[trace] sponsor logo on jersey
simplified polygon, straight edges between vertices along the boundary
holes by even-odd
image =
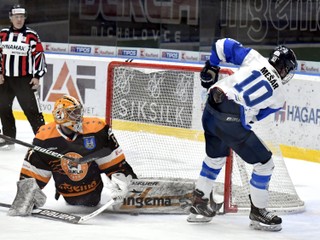
[[[89,150],[91,150],[95,148],[96,147],[96,143],[95,138],[94,136],[89,136],[91,137],[84,137],[83,139],[84,147]]]
[[[64,195],[73,194],[74,196],[77,195],[81,195],[81,193],[85,192],[89,192],[93,190],[97,187],[98,183],[96,181],[92,181],[91,183],[83,185],[73,185],[65,183],[59,185],[58,188],[60,190],[63,192],[68,192],[62,195]]]
[[[8,55],[12,55],[27,56],[28,51],[29,47],[29,45],[24,43],[10,42],[5,41],[3,42],[2,43],[2,53]]]
[[[82,164],[78,164],[62,158],[61,161],[61,167],[67,176],[73,181],[79,181],[83,179],[87,174],[88,170],[88,164],[86,163]],[[75,158],[79,158],[83,157],[79,154],[74,152],[71,152],[64,155]]]

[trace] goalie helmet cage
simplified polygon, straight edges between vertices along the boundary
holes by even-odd
[[[114,61],[109,63],[107,77],[106,122],[111,126],[119,143],[125,151],[126,158],[133,167],[139,178],[154,179],[168,179],[188,182],[197,180],[205,154],[204,138],[201,123],[202,112],[206,98],[206,91],[201,86],[199,76],[202,67],[181,65],[137,62],[126,62]],[[300,200],[286,168],[285,162],[281,154],[276,127],[272,117],[267,117],[262,124],[256,122],[252,128],[273,152],[275,167],[269,187],[270,192],[268,209],[282,213],[296,213],[304,210],[304,202]],[[249,190],[249,182],[253,165],[246,164],[238,155],[231,151],[226,163],[217,180],[214,189],[215,196],[221,196],[224,200],[224,209],[226,213],[238,212],[238,213],[250,211]],[[221,68],[219,78],[225,77],[233,73],[229,68]]]

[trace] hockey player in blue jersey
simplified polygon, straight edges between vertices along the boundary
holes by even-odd
[[[284,46],[278,46],[271,53],[268,60],[253,49],[245,47],[234,39],[226,38],[217,41],[213,44],[210,59],[205,65],[200,74],[202,86],[208,89],[208,99],[202,117],[206,146],[206,156],[203,162],[201,171],[195,187],[193,204],[190,209],[189,222],[210,221],[215,214],[215,210],[210,207],[210,196],[214,183],[228,156],[231,148],[246,162],[253,165],[252,175],[250,181],[250,193],[251,209],[249,217],[251,221],[250,225],[253,229],[273,231],[281,231],[282,219],[274,214],[266,210],[268,202],[268,187],[274,167],[272,154],[251,129],[250,125],[281,109],[285,102],[285,93],[284,86],[293,76],[293,72],[297,66],[296,56],[292,50]],[[239,65],[239,69],[232,75],[218,81],[219,65],[220,61]]]

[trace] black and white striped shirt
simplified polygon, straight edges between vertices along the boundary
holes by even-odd
[[[29,28],[24,25],[20,30],[14,30],[12,26],[8,28],[5,28],[0,31],[0,74],[10,77],[18,77],[30,75],[34,77],[39,78],[45,74],[46,70],[46,65],[43,47],[41,43],[40,39],[37,33],[33,30]]]

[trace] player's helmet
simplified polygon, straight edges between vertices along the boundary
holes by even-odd
[[[9,12],[9,17],[13,16],[14,15],[20,14],[25,16],[26,18],[27,14],[27,13],[25,9],[25,7],[24,9],[21,5],[17,4],[18,5],[13,5]]]
[[[269,63],[276,69],[280,76],[282,80],[282,83],[285,84],[289,82],[292,78],[294,74],[294,71],[297,67],[297,60],[295,55],[293,51],[290,49],[282,45],[281,45],[277,47],[271,52],[269,59]]]
[[[82,104],[75,98],[71,96],[66,95],[56,101],[54,107],[54,109],[52,113],[55,121],[58,124],[66,127],[75,132],[82,132],[82,123],[84,110]]]

